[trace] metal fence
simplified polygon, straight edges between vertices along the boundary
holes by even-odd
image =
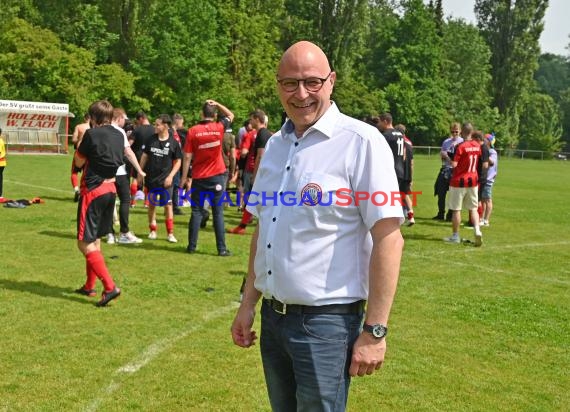
[[[566,160],[570,158],[570,152],[563,152],[555,153],[543,151],[531,150],[508,149],[498,148],[497,151],[500,157],[527,159],[538,159],[543,160],[547,159]],[[439,155],[441,148],[437,146],[413,146],[414,154],[423,154],[429,156],[435,156],[439,158]]]

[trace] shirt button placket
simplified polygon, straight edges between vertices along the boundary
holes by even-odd
[[[269,228],[267,240],[266,265],[266,272],[268,277],[269,289],[273,290],[273,281],[272,272],[273,262],[272,241],[274,235],[277,227]],[[282,197],[284,193],[284,189],[288,186],[288,182],[292,174],[288,173],[282,179],[280,188],[278,193],[279,197],[279,201],[275,208],[275,214],[272,218],[273,223],[277,222],[278,217],[281,212],[281,207],[283,207],[282,201]],[[293,158],[298,150],[299,142],[295,140],[294,145],[291,149],[286,164],[286,171],[290,172]]]

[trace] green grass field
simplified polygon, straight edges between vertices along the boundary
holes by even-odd
[[[0,208],[0,317],[2,328],[0,343],[0,411],[269,411],[258,346],[248,350],[233,347],[229,330],[247,260],[249,236],[228,235],[227,243],[235,256],[228,258],[217,257],[211,224],[200,234],[199,254],[185,255],[189,209],[175,219],[178,244],[167,244],[162,219],[159,224],[159,239],[137,246],[103,245],[106,262],[124,294],[107,308],[94,308],[94,300],[71,293],[84,282],[84,260],[75,245],[75,207],[69,180],[71,156],[10,155],[4,175],[4,196],[14,199],[42,197],[46,203],[22,209]],[[437,210],[432,185],[439,166],[436,157],[417,157],[414,189],[422,191],[416,211],[417,226],[401,228],[406,241],[398,292],[391,316],[386,364],[379,374],[353,380],[348,411],[566,411],[570,409],[570,207],[570,163],[564,162],[501,159],[494,194],[495,210],[481,248],[444,244],[441,239],[450,234],[450,224],[430,220]],[[138,235],[147,238],[146,210],[140,207],[131,210],[131,229]],[[233,227],[240,219],[233,207],[226,215],[226,226]],[[472,230],[462,227],[462,237],[472,238]]]

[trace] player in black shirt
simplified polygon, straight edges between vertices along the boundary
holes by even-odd
[[[392,151],[394,160],[394,166],[399,185],[402,186],[405,176],[405,162],[404,158],[405,154],[405,146],[404,135],[393,127],[392,122],[392,117],[390,113],[384,113],[379,116],[379,128],[382,134],[385,138]],[[402,187],[400,189],[402,192]]]
[[[93,103],[89,108],[89,113],[91,128],[87,130],[74,156],[74,166],[84,169],[81,185],[81,196],[78,203],[77,220],[77,243],[86,260],[86,284],[74,292],[90,297],[96,295],[95,284],[98,277],[104,285],[104,290],[97,306],[105,306],[112,300],[119,296],[121,291],[115,284],[106,266],[101,250],[99,238],[105,235],[112,222],[116,194],[115,177],[118,167],[122,165],[126,149],[124,145],[124,138],[120,131],[111,125],[113,114],[113,107],[108,101],[102,100]],[[143,175],[142,170],[138,170]]]
[[[174,236],[173,208],[172,201],[174,177],[181,167],[182,152],[179,142],[169,132],[171,120],[167,114],[162,114],[155,121],[154,127],[156,132],[150,140],[146,142],[140,165],[146,171],[145,186],[148,192],[149,204],[148,208],[149,230],[150,228],[149,239],[157,239],[156,210],[156,205],[165,207],[165,222],[168,235],[166,240],[175,244],[177,240]],[[142,184],[142,179],[139,179],[139,184]]]
[[[413,226],[415,222],[413,207],[413,202],[408,194],[411,190],[413,178],[413,147],[412,143],[406,135],[406,127],[402,124],[399,124],[394,127],[404,135],[405,152],[404,155],[404,174],[403,185],[399,189],[401,192],[405,202],[404,213],[408,220],[407,223],[408,226]]]
[[[131,144],[131,148],[135,154],[139,163],[141,159],[146,143],[150,140],[155,133],[154,127],[150,123],[147,116],[143,111],[138,111],[135,116],[135,120],[136,124],[132,133],[129,137],[129,143]],[[131,172],[132,176],[134,179],[131,184],[130,188],[131,194],[131,207],[134,207],[136,203],[135,198],[137,191],[143,189],[138,183],[137,174]],[[144,205],[147,205],[146,200]]]
[[[406,138],[403,132],[392,125],[393,120],[390,113],[384,113],[379,116],[378,127],[385,138],[393,154],[395,172],[398,180],[399,190],[402,195],[403,207],[408,218],[408,225],[411,226],[415,224],[414,214],[409,196],[403,195],[410,192],[411,175],[411,171],[413,155],[411,155],[411,145],[406,148]]]

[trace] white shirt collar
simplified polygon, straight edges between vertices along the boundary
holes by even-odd
[[[332,138],[335,125],[340,114],[340,112],[335,102],[331,100],[331,105],[315,124],[308,128],[300,139],[303,138],[313,131],[318,131],[328,138]],[[282,135],[283,137],[294,141],[298,140],[295,134],[294,125],[292,121],[288,119],[281,129]]]

